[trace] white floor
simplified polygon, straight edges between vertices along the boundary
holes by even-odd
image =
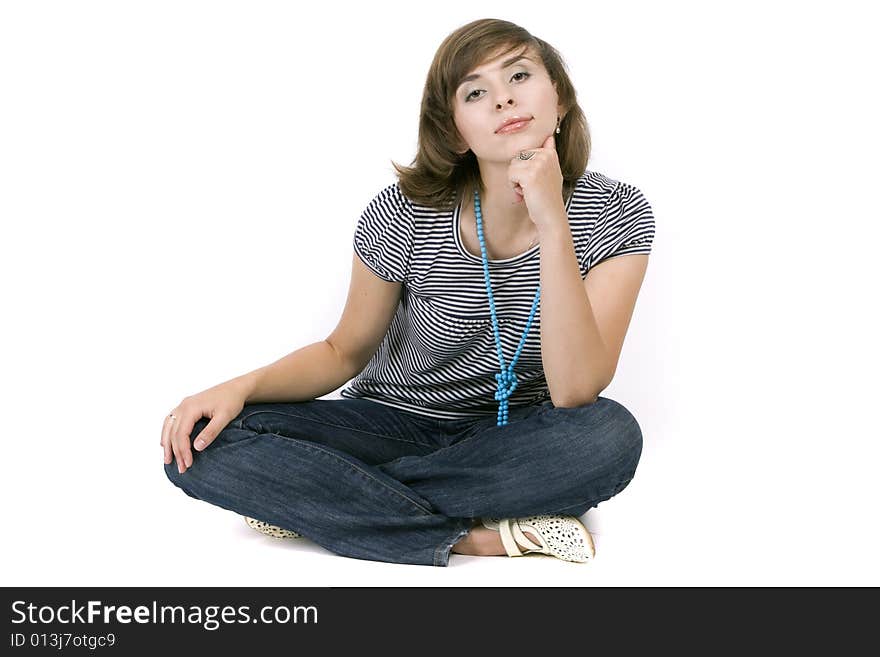
[[[873,558],[875,530],[866,527],[864,540],[847,535],[843,517],[818,517],[813,525],[798,526],[798,511],[786,518],[776,512],[778,499],[762,507],[734,509],[734,498],[724,494],[724,475],[683,481],[682,472],[663,465],[676,454],[647,446],[635,480],[623,492],[588,512],[583,518],[593,534],[598,554],[592,563],[574,564],[537,554],[519,558],[452,555],[448,567],[397,565],[336,556],[306,539],[274,539],[250,529],[240,516],[186,496],[164,477],[159,449],[152,444],[135,449],[128,457],[155,461],[141,468],[123,460],[117,468],[99,467],[93,458],[94,471],[65,469],[74,455],[36,463],[33,493],[8,507],[2,578],[5,586],[87,585],[92,586],[445,586],[816,585],[875,584],[880,582]],[[41,494],[38,482],[51,480],[60,494]],[[711,485],[715,485],[706,496],[688,494],[688,488]]]

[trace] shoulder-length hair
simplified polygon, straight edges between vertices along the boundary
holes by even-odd
[[[451,210],[462,201],[465,194],[475,188],[484,193],[476,157],[472,151],[460,152],[466,145],[454,122],[454,104],[455,94],[463,78],[476,67],[494,55],[498,57],[519,50],[535,49],[555,86],[563,114],[556,145],[563,181],[563,198],[568,199],[578,179],[586,170],[590,152],[590,134],[585,115],[577,103],[575,90],[567,72],[567,68],[556,49],[519,26],[507,21],[495,19],[480,19],[464,25],[447,36],[438,49],[429,70],[422,97],[418,139],[418,150],[410,168],[391,162],[397,172],[401,191],[415,203],[442,210]]]

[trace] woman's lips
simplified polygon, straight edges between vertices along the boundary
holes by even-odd
[[[528,119],[515,123],[509,124],[501,129],[497,131],[497,134],[505,134],[510,133],[517,132],[527,127],[530,123],[532,119]]]

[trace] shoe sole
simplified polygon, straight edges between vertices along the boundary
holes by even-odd
[[[272,537],[281,539],[286,538],[298,538],[302,537],[298,533],[261,521],[249,517],[245,517],[246,523],[252,528],[264,534]]]

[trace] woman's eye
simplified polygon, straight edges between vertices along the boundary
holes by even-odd
[[[517,75],[521,75],[526,77],[522,79],[524,79],[530,76],[530,73],[524,71],[518,72],[513,75],[510,79],[514,79]],[[470,101],[474,94],[475,94],[482,90],[475,90],[466,95],[465,102]]]

